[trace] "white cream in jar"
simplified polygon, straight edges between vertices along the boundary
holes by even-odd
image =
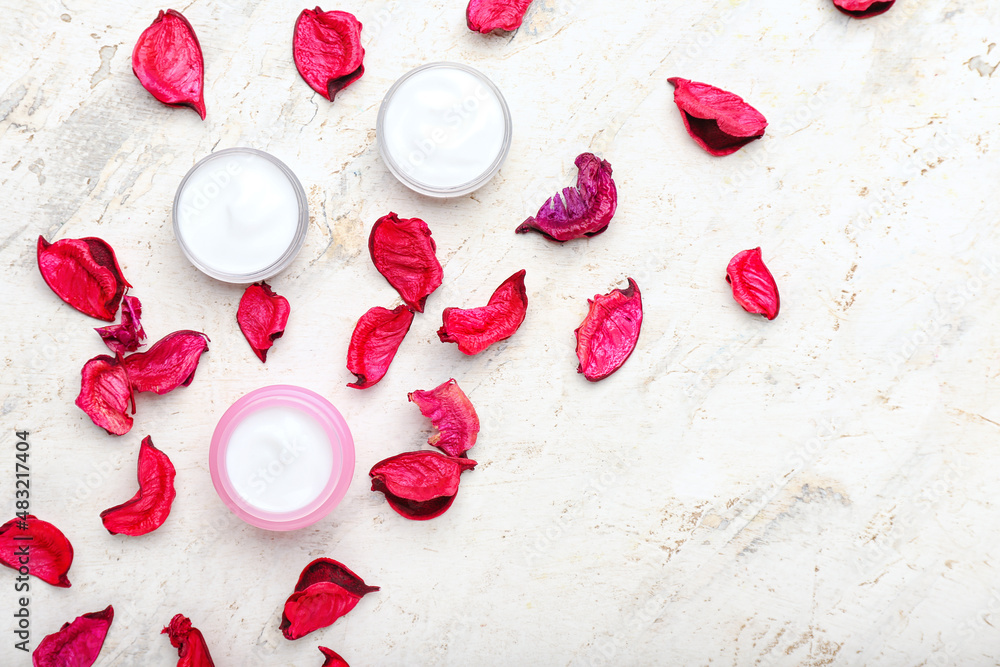
[[[301,247],[308,224],[308,208],[302,185],[287,166],[269,154],[250,148],[233,148],[216,152],[198,162],[183,179],[176,194],[173,210],[173,224],[175,235],[184,253],[195,266],[210,276],[229,282],[248,283],[269,278],[286,267]]]
[[[429,196],[446,197],[463,195],[478,189],[495,175],[508,154],[512,137],[512,124],[509,110],[498,88],[483,74],[465,65],[441,62],[425,65],[408,72],[394,84],[386,95],[379,110],[376,131],[380,154],[391,172],[403,183],[415,191]]]
[[[280,513],[297,510],[315,500],[323,490],[330,477],[333,461],[330,442],[321,425],[308,414],[297,408],[285,405],[261,409],[245,417],[235,428],[229,437],[225,461],[227,473],[238,495],[253,506],[265,511]]]

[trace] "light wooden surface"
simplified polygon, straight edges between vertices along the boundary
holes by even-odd
[[[158,631],[179,611],[204,632],[217,665],[320,665],[319,645],[330,646],[355,665],[994,665],[1000,656],[997,497],[1000,448],[997,163],[1000,14],[997,3],[901,0],[887,15],[866,21],[849,20],[824,0],[727,2],[536,0],[521,30],[506,38],[468,32],[462,0],[344,2],[364,24],[366,75],[329,104],[300,80],[291,58],[291,28],[302,5],[286,0],[200,0],[177,5],[195,26],[205,54],[207,119],[157,103],[130,73],[131,46],[161,7],[121,1],[0,0],[0,167],[4,324],[0,506],[13,511],[13,429],[31,430],[33,512],[63,529],[76,548],[70,590],[32,584],[32,644],[79,614],[113,604],[117,615],[98,665],[174,665],[177,655]],[[271,285],[293,305],[288,330],[262,366],[234,322],[241,289],[206,278],[184,260],[168,224],[175,187],[196,159],[230,145],[263,148],[292,166],[308,192],[313,220],[302,253]],[[231,516],[213,490],[206,457],[212,429],[226,407],[251,388],[290,382],[322,392],[345,414],[356,439],[358,466],[345,502],[315,527],[287,534],[256,530]],[[131,434],[109,437],[74,406],[82,363],[104,350],[91,320],[57,300],[37,275],[34,246],[39,233],[50,239],[100,235],[116,249],[153,341],[181,327],[205,331],[213,340],[192,385],[162,397],[141,395]],[[394,180],[376,154],[374,127],[379,100],[397,76],[435,59],[464,62],[482,70],[500,86],[514,115],[515,139],[508,161],[494,181],[472,196],[441,202],[415,196]],[[367,258],[366,239],[373,221],[390,211],[427,220],[438,246],[446,280],[413,326],[385,380],[365,393],[348,388],[344,358],[353,323],[368,307],[400,302]],[[483,429],[455,506],[437,520],[408,523],[368,489],[367,470],[381,458],[420,447],[432,430],[405,394],[434,386],[454,376],[480,411]],[[604,235],[559,246],[512,230],[553,192],[575,182],[574,157],[588,149],[612,163],[620,195],[618,214]],[[596,385],[577,375],[573,331],[587,311],[586,298],[623,285],[630,275],[642,289],[646,316],[637,350],[621,371]],[[685,135],[666,77],[703,80],[740,94],[769,118],[768,135],[732,156],[712,159]],[[281,608],[303,566],[318,555],[338,558],[381,589],[330,628],[289,643],[277,632]],[[516,336],[472,359],[436,339],[443,307],[481,305],[504,277],[526,268],[529,314]],[[109,536],[97,514],[133,495],[138,442],[148,433],[177,466],[177,499],[167,524],[144,538]],[[732,301],[723,273],[733,253],[760,245],[781,290],[782,311],[773,323],[747,314]],[[30,664],[12,649],[11,616],[4,611],[0,664]],[[14,608],[13,574],[0,571],[0,610]]]

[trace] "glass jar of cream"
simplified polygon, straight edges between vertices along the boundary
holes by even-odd
[[[353,475],[355,460],[353,440],[345,420],[332,404],[315,392],[293,385],[274,385],[255,390],[236,401],[221,418],[213,434],[209,454],[209,465],[213,483],[221,499],[235,514],[251,525],[270,530],[291,530],[308,526],[328,514],[345,496]]]
[[[512,124],[510,112],[500,91],[488,78],[477,70],[459,63],[436,62],[413,69],[397,80],[385,95],[377,116],[376,135],[379,152],[390,171],[405,185],[416,192],[433,197],[455,197],[473,192],[487,182],[497,173],[507,156],[512,140]]]
[[[252,148],[230,148],[213,153],[196,163],[181,181],[174,200],[172,215],[174,233],[183,252],[192,264],[211,277],[230,283],[249,283],[270,278],[288,266],[303,244],[309,221],[307,199],[301,183],[287,166],[270,154]]]

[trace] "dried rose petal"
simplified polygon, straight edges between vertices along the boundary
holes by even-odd
[[[577,355],[580,362],[578,372],[583,373],[587,380],[595,382],[609,376],[622,366],[634,350],[639,336],[643,314],[640,292],[634,280],[628,278],[629,286],[625,289],[616,289],[605,295],[595,295],[593,300],[588,299],[589,311],[583,322],[575,332],[577,340]]]
[[[69,588],[71,584],[67,576],[73,560],[73,548],[69,541],[57,527],[29,514],[11,520],[0,526],[0,563],[17,571],[22,575],[32,575],[54,586]]]
[[[50,244],[40,235],[37,244],[37,261],[42,277],[55,294],[77,310],[95,318],[113,322],[122,298],[127,288],[131,286],[123,276],[112,248],[102,239],[91,237],[76,239],[63,239]]]
[[[346,386],[362,389],[375,385],[384,377],[403,339],[411,326],[414,316],[413,311],[405,306],[400,306],[392,310],[380,307],[372,307],[359,319],[352,334],[347,355],[347,369],[356,376],[356,381]]]
[[[141,313],[141,303],[136,297],[124,296],[122,301],[121,320],[119,324],[95,329],[112,352],[123,354],[137,350],[141,345],[146,336],[140,321]]]
[[[114,616],[114,608],[110,605],[102,611],[83,614],[71,622],[64,623],[58,632],[45,636],[32,654],[32,667],[90,667],[97,661]]]
[[[606,230],[615,214],[617,203],[617,192],[610,164],[591,153],[583,153],[576,158],[575,163],[578,169],[577,187],[573,188],[564,188],[561,194],[556,194],[545,202],[534,217],[530,217],[516,229],[515,233],[527,233],[534,230],[554,241],[563,242],[585,236],[590,237],[600,234]]]
[[[154,446],[149,435],[142,440],[138,460],[138,471],[139,491],[127,502],[105,510],[100,515],[106,529],[112,534],[124,534],[132,536],[144,535],[156,529],[164,523],[169,515],[171,505],[176,495],[174,487],[175,469],[167,455]]]
[[[266,362],[267,351],[276,339],[282,337],[290,312],[290,307],[287,299],[273,292],[266,282],[249,285],[241,299],[237,314],[237,321],[243,334],[256,355],[262,362]]]
[[[366,594],[380,590],[378,586],[369,586],[356,574],[343,564],[328,558],[318,558],[303,569],[293,593],[285,603],[280,628],[286,639],[293,640],[300,638],[318,629],[329,626],[342,616],[351,611]]]
[[[360,41],[362,25],[353,14],[342,11],[324,12],[319,6],[313,10],[303,10],[297,19],[293,39],[293,57],[299,73],[312,89],[332,101],[338,92],[361,77],[364,72],[363,60],[365,53]]]
[[[728,264],[726,280],[731,283],[734,298],[747,312],[764,315],[770,320],[776,319],[780,305],[779,294],[773,277],[763,262],[761,256],[761,248],[738,252]]]
[[[89,416],[95,424],[103,428],[110,434],[123,435],[131,429],[134,419],[126,412],[131,401],[133,415],[135,406],[132,388],[127,371],[121,361],[106,355],[100,355],[88,361],[82,369],[81,391],[74,403]]]
[[[349,664],[339,654],[328,648],[321,646],[318,648],[325,657],[325,661],[321,667],[349,667]]]
[[[527,306],[527,297],[524,282],[525,270],[520,270],[503,282],[492,295],[487,306],[471,309],[445,308],[443,312],[443,326],[437,331],[441,342],[457,343],[460,351],[467,355],[477,354],[493,344],[510,337],[517,331],[525,317]]]
[[[192,381],[202,354],[208,350],[209,338],[203,333],[187,330],[181,330],[169,334],[145,351],[132,354],[124,358],[124,366],[133,390],[139,392],[151,391],[160,394],[165,394],[180,386],[188,386]]]
[[[428,520],[443,514],[453,503],[457,494],[461,473],[474,468],[477,464],[475,460],[445,456],[432,451],[413,451],[388,458],[376,464],[369,473],[372,480],[372,490],[382,492],[390,506],[398,513],[406,518],[414,520]]]
[[[737,95],[710,85],[675,77],[667,80],[675,86],[674,100],[681,113],[684,124],[690,136],[709,153],[715,156],[724,156],[735,152],[748,143],[763,136],[767,123],[765,117]]]
[[[512,31],[520,28],[524,15],[533,0],[470,0],[467,9],[467,24],[470,30],[486,34],[495,30]]]
[[[370,256],[376,268],[396,290],[411,309],[422,313],[427,297],[442,284],[443,270],[435,254],[436,246],[426,222],[418,218],[400,219],[395,213],[391,212],[377,220],[371,231],[369,241]]]
[[[206,116],[203,91],[204,85],[204,60],[199,42],[192,26],[180,12],[170,9],[160,12],[151,25],[140,36],[132,53],[132,68],[143,87],[159,101],[170,106],[187,106],[193,108],[203,120]]]
[[[202,633],[192,625],[190,619],[181,614],[176,614],[171,620],[168,626],[163,628],[160,634],[168,634],[172,646],[178,649],[179,660],[176,667],[214,667],[214,663],[211,657]]]
[[[893,6],[895,0],[833,0],[833,3],[838,10],[852,17],[861,19],[876,16],[886,12]]]
[[[480,427],[479,418],[471,402],[453,378],[429,391],[415,391],[408,394],[408,399],[412,402],[416,403],[422,414],[439,430],[427,440],[429,444],[440,449],[450,456],[455,457],[463,456],[465,452],[474,446]]]

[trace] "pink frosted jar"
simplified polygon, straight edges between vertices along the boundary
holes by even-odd
[[[353,475],[355,460],[353,440],[348,426],[339,411],[328,401],[317,393],[293,385],[273,385],[254,390],[236,401],[221,418],[213,435],[210,450],[210,471],[215,488],[223,502],[238,516],[251,525],[270,530],[292,530],[308,526],[327,515],[345,496]]]

